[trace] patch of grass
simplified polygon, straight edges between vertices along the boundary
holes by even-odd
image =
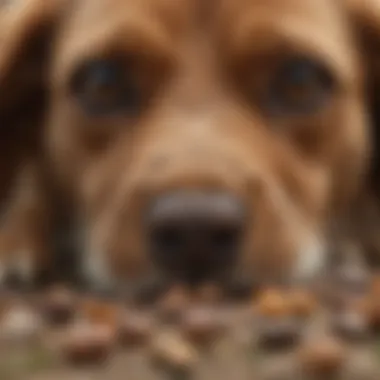
[[[33,374],[53,367],[56,362],[54,355],[48,350],[42,347],[37,346],[26,350],[28,349],[13,349],[5,353],[1,352],[0,367],[0,380],[24,380],[26,375]]]
[[[380,339],[377,339],[374,345],[374,348],[376,356],[380,359]]]

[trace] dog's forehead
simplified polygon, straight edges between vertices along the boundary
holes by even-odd
[[[97,20],[102,20],[122,17],[122,15],[129,19],[133,17],[139,18],[154,19],[159,22],[168,23],[176,23],[183,26],[194,26],[198,28],[201,21],[206,26],[214,26],[215,22],[226,18],[230,21],[239,22],[240,18],[249,14],[268,15],[274,19],[280,19],[291,15],[295,19],[311,20],[311,27],[316,23],[323,24],[327,27],[331,26],[330,22],[337,17],[337,2],[333,0],[217,0],[81,0],[78,4],[76,13],[83,23],[93,23]]]
[[[306,0],[302,1],[296,0],[219,0],[213,4],[220,10],[229,14],[234,13],[240,13],[244,12],[269,10],[275,17],[280,17],[287,14],[292,13],[299,15],[300,17],[311,16],[315,16],[319,17],[324,14],[330,13],[336,6],[336,1],[332,0]]]
[[[166,23],[175,22],[181,25],[189,16],[192,8],[192,3],[187,0],[159,0],[155,1],[149,0],[81,0],[76,2],[71,16],[79,23],[86,24],[87,28],[93,26],[93,23],[105,21],[121,20],[123,18],[126,20],[134,20],[139,19],[161,21]]]
[[[340,3],[334,0],[150,0],[79,0],[75,5],[63,29],[64,35],[59,44],[59,67],[65,66],[79,57],[109,47],[114,43],[121,49],[132,41],[143,41],[138,45],[145,49],[163,50],[173,56],[173,52],[178,51],[178,41],[190,41],[209,40],[213,46],[225,46],[228,55],[232,56],[236,45],[247,44],[249,50],[263,44],[275,43],[279,40],[304,51],[313,50],[313,54],[323,56],[343,76],[350,76],[354,69],[347,58],[353,56],[349,23]],[[242,46],[243,51],[247,46]]]
[[[334,0],[239,0],[219,0],[218,5],[218,9],[214,11],[217,16],[223,19],[234,20],[235,23],[239,23],[241,19],[251,16],[252,21],[256,15],[256,19],[263,19],[279,21],[289,18],[289,21],[310,23],[310,28],[323,26],[327,30],[334,27],[334,24],[340,24],[343,14],[341,6]]]

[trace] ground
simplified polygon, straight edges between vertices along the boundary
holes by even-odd
[[[340,299],[323,303],[310,291],[267,289],[256,298],[241,303],[213,302],[186,303],[182,293],[177,290],[163,302],[151,309],[92,299],[74,301],[70,293],[57,289],[31,302],[19,298],[14,302],[8,297],[3,308],[0,332],[0,380],[124,380],[205,379],[229,380],[233,379],[284,380],[378,380],[380,376],[380,352],[377,335],[379,309],[376,301],[380,283],[377,279],[360,295],[341,295]],[[66,313],[71,307],[76,313]]]

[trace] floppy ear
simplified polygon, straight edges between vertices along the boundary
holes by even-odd
[[[349,232],[350,236],[358,241],[371,265],[380,266],[380,240],[378,236],[380,225],[380,0],[339,0],[348,12],[359,51],[361,55],[363,68],[366,81],[365,93],[367,97],[366,101],[369,116],[371,137],[370,141],[372,145],[369,171],[362,190],[353,206],[353,217],[348,220],[352,228]]]
[[[47,90],[46,70],[49,60],[50,43],[52,39],[66,0],[22,0],[20,1],[10,1],[0,5],[0,149],[1,153],[0,166],[0,201],[4,198],[16,171],[22,160],[38,151],[43,116],[48,95]]]
[[[344,5],[347,7],[357,40],[357,44],[360,50],[363,60],[366,79],[366,87],[367,101],[371,123],[373,154],[371,162],[372,166],[370,172],[369,185],[371,192],[373,191],[380,196],[380,0],[343,0]]]
[[[8,113],[16,110],[26,112],[35,112],[46,98],[46,68],[48,64],[50,45],[64,5],[68,1],[62,0],[22,0],[9,3],[8,10],[4,10],[0,22],[0,30],[1,34],[0,45],[0,115],[15,116]]]
[[[6,6],[0,7],[0,174],[0,202],[19,185],[17,181],[10,187],[10,182],[20,178],[31,186],[21,192],[21,203],[11,199],[9,215],[12,220],[11,235],[23,233],[28,243],[28,247],[36,261],[37,269],[43,268],[65,277],[64,271],[80,266],[71,264],[71,257],[75,257],[76,251],[68,249],[62,245],[60,220],[56,221],[60,216],[55,207],[55,192],[50,190],[53,185],[44,155],[43,142],[44,122],[49,100],[49,71],[56,34],[72,0],[11,0]]]

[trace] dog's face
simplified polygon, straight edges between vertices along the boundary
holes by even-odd
[[[112,284],[119,280],[145,278],[159,273],[168,279],[183,281],[228,281],[244,275],[256,280],[309,278],[323,264],[326,247],[325,231],[330,220],[348,201],[355,191],[366,163],[367,134],[360,67],[348,20],[341,4],[328,0],[219,0],[215,1],[165,0],[82,0],[68,6],[69,10],[62,18],[52,45],[49,83],[51,92],[46,129],[46,144],[53,170],[65,191],[75,198],[85,241],[84,272],[97,284]]]
[[[361,172],[365,156],[366,138],[359,69],[347,22],[338,8],[329,1],[314,0],[304,1],[218,1],[206,5],[191,1],[122,1],[82,0],[62,24],[54,52],[51,79],[53,85],[51,111],[49,115],[47,142],[56,169],[65,186],[76,196],[83,212],[87,248],[83,268],[96,283],[109,282],[119,278],[135,278],[157,270],[174,279],[188,281],[225,279],[241,271],[253,278],[308,277],[323,264],[325,249],[324,231],[333,206],[352,191]]]

